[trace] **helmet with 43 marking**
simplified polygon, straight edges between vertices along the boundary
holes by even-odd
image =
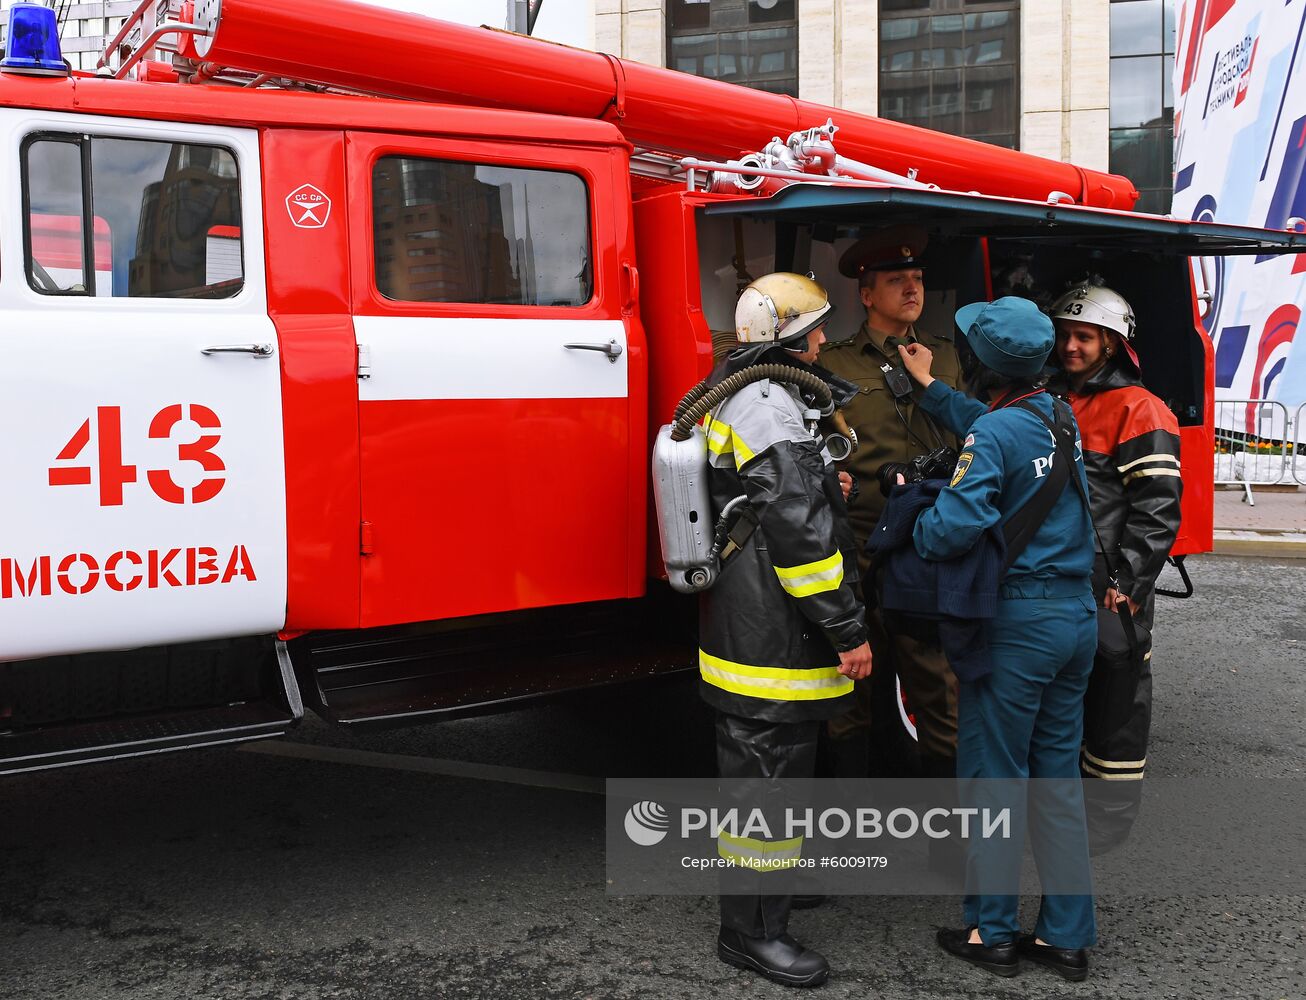
[[[1119,335],[1122,352],[1135,369],[1140,368],[1139,359],[1132,343],[1136,327],[1134,311],[1127,300],[1116,291],[1090,279],[1073,285],[1055,301],[1049,312],[1052,319],[1086,323]],[[1107,355],[1111,353],[1108,342]]]
[[[1104,286],[1084,282],[1073,286],[1060,296],[1052,306],[1050,313],[1052,320],[1064,319],[1093,324],[1115,332],[1127,341],[1132,340],[1135,328],[1134,311],[1126,299],[1114,290]]]

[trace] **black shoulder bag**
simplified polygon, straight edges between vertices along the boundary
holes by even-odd
[[[1121,601],[1115,611],[1098,607],[1098,645],[1086,699],[1086,718],[1101,735],[1112,734],[1129,720],[1145,660],[1151,653],[1151,636],[1147,629],[1135,622],[1127,602]],[[1069,479],[1085,506],[1109,573],[1108,587],[1118,589],[1118,571],[1093,522],[1091,505],[1079,476],[1070,474],[1075,467],[1075,428],[1067,405],[1051,396],[1056,420],[1052,421],[1025,400],[1012,404],[1035,415],[1050,431],[1056,444],[1056,458],[1045,482],[1033,499],[1008,521],[1005,531],[1009,543],[1017,546],[1014,555],[1008,550],[1008,568],[1045,519]]]

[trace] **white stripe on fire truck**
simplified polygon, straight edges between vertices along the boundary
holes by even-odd
[[[625,326],[620,320],[595,320],[389,316],[354,316],[353,321],[358,344],[368,349],[371,376],[358,382],[360,401],[425,400],[621,398],[628,397],[628,353]],[[615,340],[621,351],[614,362],[600,350],[566,347],[567,343],[602,347]]]

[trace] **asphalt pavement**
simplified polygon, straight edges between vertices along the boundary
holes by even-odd
[[[309,721],[288,741],[10,777],[0,782],[0,1000],[408,1000],[418,998],[763,998],[795,994],[718,963],[715,957],[716,903],[710,896],[613,898],[605,892],[602,776],[698,776],[712,769],[710,718],[684,680],[584,693],[513,713],[379,733],[343,732]],[[794,917],[792,931],[830,957],[834,977],[816,996],[926,1000],[1046,998],[1303,1000],[1306,996],[1306,885],[1285,884],[1276,896],[1113,897],[1098,901],[1099,937],[1088,982],[1072,985],[1035,966],[1005,981],[944,956],[933,943],[934,929],[959,919],[957,900],[934,897],[839,897]],[[1198,593],[1188,601],[1163,600],[1156,630],[1156,713],[1148,768],[1151,775],[1306,779],[1306,561],[1209,557],[1189,560]]]

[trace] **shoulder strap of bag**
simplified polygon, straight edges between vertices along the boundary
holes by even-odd
[[[1092,518],[1092,507],[1080,477],[1069,473],[1075,466],[1075,443],[1076,429],[1069,406],[1054,396],[1049,396],[1053,403],[1055,421],[1051,421],[1040,411],[1025,399],[1012,404],[1032,413],[1050,430],[1056,443],[1057,459],[1053,464],[1054,471],[1060,468],[1062,481],[1069,478],[1089,514],[1089,519],[1106,565],[1109,577],[1108,586],[1118,590],[1118,574],[1115,563],[1105,546]],[[1122,601],[1116,609],[1122,620],[1126,638],[1132,657],[1138,657],[1139,645],[1132,614],[1126,601]],[[1027,506],[1032,506],[1047,490],[1049,484],[1045,483],[1043,488]],[[1039,519],[1039,524],[1046,517],[1056,499],[1055,495]],[[1014,557],[1009,556],[1008,567]],[[1017,517],[1025,512],[1022,508]]]
[[[1065,488],[1073,462],[1067,463],[1060,456],[1052,464],[1041,486],[1030,499],[1002,526],[1006,547],[1006,558],[1003,568],[1004,574],[1021,554],[1048,516]],[[1012,405],[1035,414],[1056,434],[1053,426],[1039,410],[1025,400],[1020,400]],[[1072,458],[1073,454],[1073,426],[1071,432]]]

